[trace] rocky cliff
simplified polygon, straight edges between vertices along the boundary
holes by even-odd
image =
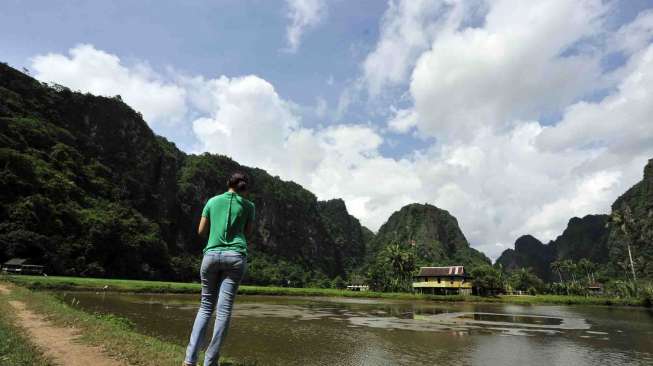
[[[637,277],[653,278],[653,159],[650,159],[644,169],[643,179],[632,187],[616,200],[612,207],[609,238],[607,242],[610,268],[615,274],[624,275],[630,270],[627,248],[629,242]]]
[[[551,274],[549,266],[552,261],[556,259],[555,246],[551,245],[546,245],[531,235],[524,235],[516,240],[514,249],[508,249],[503,252],[496,262],[502,266],[504,270],[511,272],[520,268],[531,268],[538,277],[546,281],[550,280]]]
[[[456,218],[446,211],[428,204],[410,204],[393,213],[386,223],[382,225],[371,244],[371,253],[377,253],[385,246],[392,243],[398,243],[414,249],[417,259],[417,264],[422,266],[431,265],[464,265],[472,267],[481,264],[490,263],[489,259],[483,254],[471,247],[460,229]]]
[[[344,276],[346,269],[358,264],[364,256],[364,230],[358,221],[349,215],[342,201],[318,202],[314,195],[296,183],[283,181],[261,170],[242,166],[224,155],[186,155],[172,143],[154,134],[139,114],[121,101],[119,96],[108,98],[74,92],[60,86],[48,86],[4,64],[0,64],[0,261],[10,257],[26,257],[47,265],[50,273],[84,275],[187,279],[196,277],[197,265],[204,242],[195,232],[202,206],[208,198],[224,191],[227,176],[235,170],[245,171],[251,178],[251,198],[257,206],[257,230],[250,246],[252,266],[249,279],[257,283],[280,282],[287,268],[303,273],[300,281],[307,282],[314,278]]]
[[[553,280],[549,265],[553,260],[567,260],[578,261],[584,258],[600,265],[600,270],[612,276],[631,277],[627,249],[627,242],[631,246],[636,272],[640,278],[653,278],[653,158],[645,167],[642,181],[636,184],[616,200],[612,206],[611,215],[588,215],[582,218],[572,218],[563,233],[547,245],[528,247],[517,247],[504,251],[497,261],[509,270],[525,267],[532,267],[539,276],[546,280]]]

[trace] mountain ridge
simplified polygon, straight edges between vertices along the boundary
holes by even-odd
[[[633,254],[636,273],[645,278],[653,278],[653,159],[649,159],[643,170],[643,178],[616,199],[612,205],[610,215],[587,215],[582,218],[572,217],[562,234],[547,244],[541,244],[530,249],[525,247],[505,250],[497,260],[507,271],[529,267],[544,280],[555,280],[549,264],[556,260],[566,260],[577,261],[585,259],[602,266],[608,275],[623,275],[628,278],[630,270],[626,243],[630,243]],[[626,226],[627,232],[623,231]]]

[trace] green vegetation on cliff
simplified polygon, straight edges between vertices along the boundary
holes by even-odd
[[[593,282],[597,280],[622,279],[629,281],[653,278],[653,158],[644,169],[643,179],[618,198],[612,206],[612,215],[588,215],[582,218],[572,218],[563,233],[546,245],[529,235],[519,238],[515,244],[515,249],[507,249],[496,261],[508,272],[523,268],[530,268],[541,278],[550,282],[556,281],[562,283],[568,280],[563,275],[563,271],[570,279],[578,274],[583,277],[589,272],[587,268],[591,267],[594,277],[590,277],[586,282]]]
[[[643,179],[618,198],[612,206],[612,214],[610,218],[610,231],[608,241],[609,263],[611,271],[632,279],[633,269],[637,278],[653,278],[653,159],[650,159],[644,170]],[[634,269],[630,265],[630,259],[631,255]],[[627,250],[630,246],[630,256]]]
[[[154,134],[139,114],[122,102],[119,96],[108,98],[74,92],[64,87],[45,85],[5,65],[0,63],[0,262],[12,257],[23,257],[45,265],[50,274],[184,280],[195,279],[204,241],[195,232],[202,206],[209,198],[224,191],[227,176],[236,170],[244,171],[251,176],[252,186],[251,199],[257,204],[257,230],[251,244],[250,272],[246,281],[259,284],[324,285],[332,278],[346,276],[346,271],[362,261],[364,253],[363,237],[367,234],[357,221],[349,216],[344,204],[319,203],[314,195],[297,184],[271,176],[262,170],[245,167],[224,156],[205,154],[197,156],[183,153],[172,143]],[[338,250],[346,247],[348,256],[344,258]],[[340,227],[342,219],[347,225]]]
[[[482,253],[470,247],[468,242],[458,225],[457,219],[448,212],[428,204],[410,204],[393,213],[388,220],[379,230],[371,245],[371,253],[378,253],[389,244],[398,244],[411,250],[415,254],[417,266],[462,265],[473,267],[484,264],[489,264],[490,260]]]

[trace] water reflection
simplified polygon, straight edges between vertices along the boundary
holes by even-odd
[[[429,365],[433,364],[464,365],[638,365],[653,364],[653,317],[649,310],[599,307],[565,306],[530,306],[503,304],[452,304],[364,299],[314,298],[241,296],[238,301],[225,351],[227,355],[256,361],[260,364],[299,365]],[[135,322],[139,330],[179,344],[185,343],[197,307],[198,297],[190,295],[152,295],[68,293],[65,298],[90,311],[108,312],[127,317]]]

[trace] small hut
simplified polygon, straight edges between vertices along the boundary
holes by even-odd
[[[590,295],[599,295],[603,294],[603,286],[599,283],[598,283],[594,282],[596,283],[591,283],[587,286],[587,290]]]
[[[6,262],[2,266],[2,272],[5,273],[21,274],[38,275],[42,274],[45,266],[39,265],[28,264],[28,259],[17,258],[13,258]]]

